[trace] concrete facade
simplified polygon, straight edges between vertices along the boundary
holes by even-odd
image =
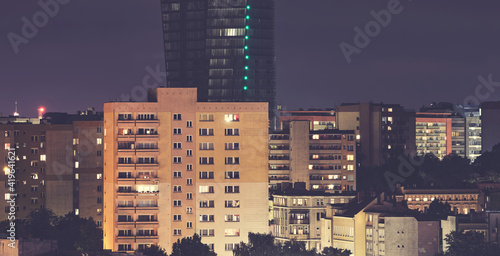
[[[337,108],[336,117],[336,121],[338,129],[343,130],[355,130],[356,135],[356,139],[359,144],[363,156],[362,164],[369,166],[374,166],[381,165],[387,158],[396,158],[402,155],[414,155],[416,150],[415,141],[415,112],[407,110],[397,104],[357,103],[355,104],[343,104]]]
[[[356,144],[354,131],[326,130],[318,130],[314,131],[310,130],[310,121],[291,121],[287,123],[288,130],[273,132],[269,137],[269,182],[272,189],[277,189],[277,184],[284,182],[305,182],[307,189],[333,192],[338,191],[356,191]]]
[[[157,88],[150,93],[149,102],[114,102],[104,104],[105,128],[104,126],[104,248],[116,251],[132,251],[155,243],[170,251],[177,239],[199,233],[202,237],[202,241],[210,246],[219,255],[232,255],[232,248],[241,241],[247,241],[249,232],[268,233],[268,103],[211,103],[197,102],[197,92],[195,88]]]
[[[92,217],[99,225],[102,218],[98,211],[102,208],[102,188],[99,193],[97,186],[102,186],[102,180],[97,179],[98,174],[102,174],[102,155],[98,155],[99,148],[103,145],[97,145],[98,129],[102,129],[102,121],[84,121],[65,123],[53,123],[48,119],[43,119],[42,122],[30,123],[8,123],[0,125],[0,143],[3,148],[0,153],[1,159],[6,159],[9,147],[15,149],[17,160],[15,164],[16,173],[15,192],[17,196],[16,218],[25,218],[32,210],[46,208],[51,210],[57,215],[64,215],[72,211],[79,214],[81,208],[84,213],[80,216],[86,218]],[[5,219],[8,213],[7,202],[2,199],[0,206],[6,210],[0,212],[0,218]],[[84,140],[79,130],[88,129],[88,133],[92,139]],[[4,194],[9,194],[9,187],[1,186],[0,191]],[[79,177],[85,178],[87,174],[94,178],[89,178],[80,184]],[[6,182],[8,176],[1,175],[0,180]],[[78,140],[82,141],[81,146],[78,145]],[[7,165],[7,161],[2,168],[3,170]]]

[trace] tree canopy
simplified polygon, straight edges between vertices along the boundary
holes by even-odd
[[[468,256],[472,255],[479,256],[496,256],[500,255],[500,245],[492,243],[486,241],[483,233],[474,231],[454,231],[446,236],[445,240],[448,244],[446,251],[443,255],[448,256]]]
[[[59,249],[64,250],[95,251],[102,251],[103,247],[102,237],[103,238],[102,229],[98,227],[92,218],[87,219],[77,216],[72,212],[60,217],[56,216],[50,209],[37,209],[30,212],[26,219],[21,220],[19,219],[15,220],[17,233],[16,234],[17,238],[33,238],[57,240]],[[6,231],[9,224],[8,220],[0,222],[0,228]]]
[[[263,234],[249,233],[249,242],[247,243],[241,242],[237,248],[233,251],[235,256],[349,256],[351,253],[347,250],[343,250],[330,247],[324,249],[321,253],[317,253],[315,249],[307,250],[304,242],[301,242],[293,240],[282,243],[276,242],[274,237],[269,234]]]
[[[172,252],[170,256],[216,256],[217,254],[211,251],[208,245],[202,243],[201,238],[198,234],[194,234],[193,237],[182,238],[182,240],[178,239],[176,243],[173,244],[172,248]],[[151,256],[156,256],[155,254]]]

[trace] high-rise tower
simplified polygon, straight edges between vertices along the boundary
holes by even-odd
[[[269,102],[269,109],[273,111],[275,104],[275,86],[274,17],[274,0],[162,0],[162,12],[167,80],[167,87],[198,87],[198,101],[232,102],[237,101],[246,101]]]

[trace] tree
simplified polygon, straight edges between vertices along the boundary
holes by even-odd
[[[57,220],[57,216],[49,209],[35,209],[30,212],[26,219],[25,223],[26,223],[25,227],[28,232],[27,236],[31,238],[48,239],[56,239],[56,234],[54,226]]]
[[[159,246],[154,245],[150,245],[152,246],[149,246],[144,249],[138,250],[141,252],[146,256],[168,256],[165,249]]]
[[[444,203],[439,200],[434,200],[429,206],[428,211],[427,209],[427,214],[432,217],[442,219],[446,219],[447,217],[448,216],[453,214],[452,210],[451,212],[451,207],[449,203],[445,202]]]
[[[350,256],[351,254],[352,253],[348,250],[344,249],[339,249],[331,247],[325,247],[322,252],[321,255],[324,256]]]
[[[87,219],[77,216],[73,211],[57,219],[55,225],[55,231],[60,249],[67,250],[88,250],[97,251],[102,250],[103,246],[103,240],[102,242],[103,233],[101,228],[99,228],[92,218]]]
[[[485,241],[485,237],[483,233],[474,231],[454,231],[446,236],[445,240],[448,244],[446,253],[443,255],[450,256],[468,256],[472,255],[479,256],[496,256],[500,255],[500,247],[496,244],[490,243]]]
[[[183,238],[182,240],[178,239],[176,243],[174,243],[172,249],[172,254],[169,256],[216,256],[217,254],[211,251],[209,247],[201,242],[201,238],[198,234],[194,234],[193,238]]]
[[[300,242],[293,240],[289,241],[284,242],[286,243],[281,244],[280,249],[279,255],[282,256],[316,256],[317,254],[315,249],[309,250],[306,249],[305,244],[304,242]]]
[[[249,233],[249,244],[241,242],[239,246],[233,251],[234,256],[349,256],[351,253],[347,250],[342,250],[330,247],[324,249],[321,254],[317,253],[315,249],[307,250],[304,242],[301,242],[293,240],[282,243],[277,243],[272,235],[268,234],[263,234]]]

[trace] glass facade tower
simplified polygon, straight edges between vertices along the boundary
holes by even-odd
[[[198,101],[228,102],[253,101],[270,103],[269,107],[270,113],[275,107],[275,93],[276,89],[275,72],[274,33],[274,0],[162,0],[162,12],[167,80],[167,87],[198,87]]]

